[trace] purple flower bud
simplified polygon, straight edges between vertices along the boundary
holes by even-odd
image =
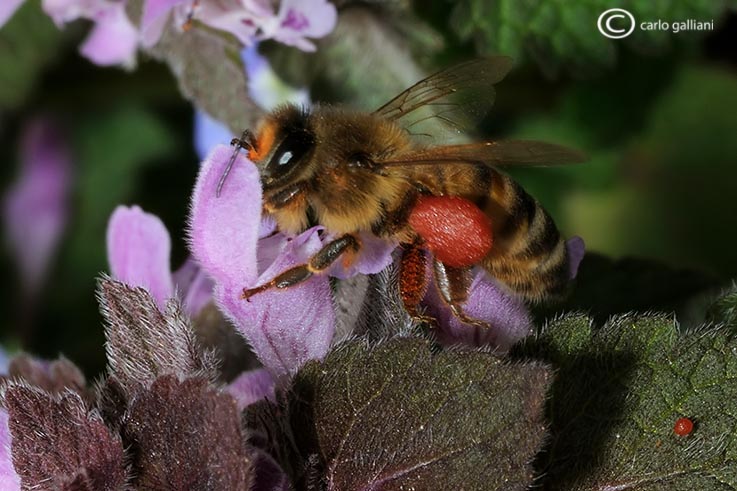
[[[49,266],[67,222],[71,167],[70,151],[60,129],[49,119],[37,119],[26,126],[21,145],[21,169],[19,177],[7,192],[4,205],[5,230],[11,252],[15,256],[26,291],[32,295],[36,293],[45,279]]]
[[[167,300],[172,296],[174,289],[170,266],[170,254],[171,246],[169,234],[161,220],[154,215],[146,213],[138,206],[128,207],[120,206],[115,209],[109,221],[107,232],[107,253],[111,273],[113,277],[132,286],[140,286],[146,288],[155,299],[159,307],[163,309]]]

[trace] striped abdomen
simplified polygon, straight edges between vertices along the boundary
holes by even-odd
[[[435,165],[424,169],[413,177],[428,187],[433,194],[462,196],[475,202],[491,220],[494,237],[494,242],[491,251],[480,263],[490,274],[526,300],[534,302],[562,296],[569,282],[568,259],[565,243],[552,219],[539,203],[511,178],[492,168],[483,166],[454,165],[442,166]]]

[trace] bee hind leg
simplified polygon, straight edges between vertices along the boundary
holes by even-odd
[[[403,250],[399,267],[399,285],[400,295],[405,309],[409,316],[416,321],[433,325],[437,324],[436,319],[432,317],[423,315],[419,311],[419,305],[425,295],[428,286],[427,269],[427,259],[424,251],[419,247],[417,243],[402,244]]]
[[[281,273],[270,281],[260,286],[253,288],[244,288],[240,298],[248,300],[251,297],[256,294],[272,288],[284,289],[302,282],[308,279],[314,274],[321,273],[331,266],[342,254],[349,250],[356,252],[360,249],[359,241],[352,235],[348,234],[340,237],[330,242],[324,246],[315,254],[310,259],[308,263],[292,267]]]
[[[472,279],[471,271],[472,267],[452,267],[434,259],[434,269],[435,285],[441,297],[451,310],[455,317],[467,324],[486,329],[492,327],[487,323],[473,318],[464,313],[462,306],[467,301]]]

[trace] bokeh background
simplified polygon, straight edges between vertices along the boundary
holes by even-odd
[[[383,74],[400,70],[407,59],[426,72],[484,54],[508,54],[516,60],[513,72],[498,86],[495,107],[478,131],[485,138],[532,138],[566,144],[588,153],[588,163],[568,167],[515,170],[512,174],[550,211],[565,234],[583,236],[591,252],[584,261],[576,290],[567,303],[540,312],[542,317],[567,309],[587,310],[599,318],[626,311],[664,310],[677,312],[684,324],[698,322],[710,295],[729,285],[737,273],[737,12],[725,2],[620,2],[640,19],[715,20],[713,32],[635,32],[624,40],[610,41],[596,30],[596,16],[610,5],[606,2],[434,0],[430,1],[338,2],[341,20],[335,32],[320,42],[314,55],[268,41],[259,48],[284,80],[296,87],[308,87],[313,101],[344,102],[371,108],[397,91],[397,80],[387,82]],[[29,0],[0,31],[0,189],[6,197],[21,173],[24,135],[42,117],[55,122],[60,130],[54,138],[69,154],[68,218],[45,275],[31,288],[5,228],[0,256],[0,340],[7,350],[21,348],[51,358],[62,352],[92,375],[104,366],[103,335],[94,294],[96,277],[106,270],[105,227],[112,210],[119,204],[136,204],[162,218],[171,233],[174,269],[187,257],[184,235],[189,195],[199,166],[193,135],[194,107],[182,97],[167,66],[141,55],[134,70],[97,67],[79,55],[78,48],[90,25],[79,21],[60,31],[42,11],[38,2]]]

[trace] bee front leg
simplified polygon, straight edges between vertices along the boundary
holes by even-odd
[[[463,312],[462,305],[468,300],[468,293],[472,282],[471,267],[465,267],[461,268],[449,266],[437,260],[434,260],[433,268],[434,266],[435,285],[443,300],[449,307],[455,316],[463,322],[471,325],[487,329],[491,326],[486,323],[468,316]]]
[[[347,234],[336,239],[327,244],[319,251],[311,257],[308,263],[296,266],[289,269],[278,275],[270,281],[258,287],[249,289],[244,288],[240,298],[248,300],[252,296],[263,291],[273,288],[284,289],[302,282],[308,279],[314,274],[323,272],[329,267],[347,250],[358,251],[360,247],[358,240],[352,235]]]

